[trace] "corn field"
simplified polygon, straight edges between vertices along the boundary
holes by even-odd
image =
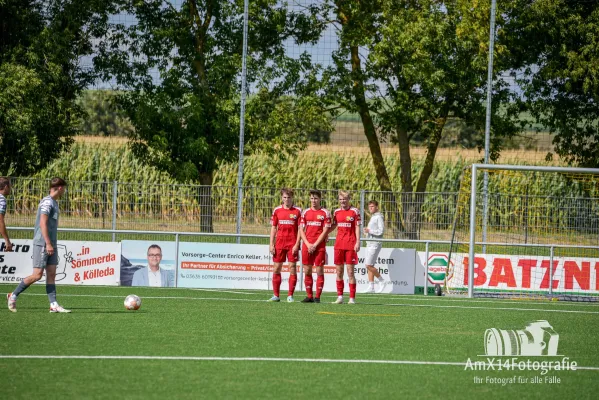
[[[57,160],[34,177],[13,179],[13,194],[8,200],[11,225],[32,226],[38,203],[47,192],[48,178],[55,176],[65,177],[69,183],[67,195],[61,200],[61,226],[147,230],[194,231],[235,232],[237,208],[237,164],[221,165],[215,174],[213,187],[177,183],[167,175],[138,162],[126,146],[113,146],[76,144],[69,154]],[[332,210],[337,206],[337,189],[353,191],[353,205],[366,209],[368,200],[375,199],[380,202],[382,211],[388,214],[395,208],[400,214],[402,207],[419,210],[418,230],[422,239],[450,240],[461,174],[467,162],[460,160],[453,162],[437,162],[426,193],[406,199],[393,204],[388,193],[379,192],[369,154],[312,154],[305,152],[287,160],[274,160],[257,154],[246,158],[244,175],[242,233],[267,233],[271,211],[280,201],[279,189],[284,186],[296,188],[296,203],[301,207],[309,207],[309,188],[323,189],[323,205]],[[572,232],[597,233],[599,217],[599,176],[593,181],[583,182],[561,174],[541,174],[533,175],[503,174],[490,181],[490,192],[509,193],[509,200],[490,197],[489,217],[496,225],[547,231],[556,227]],[[387,155],[386,162],[390,176],[399,193],[399,156]],[[417,177],[422,165],[421,160],[415,159],[413,176]],[[207,213],[211,227],[201,226]],[[398,221],[390,216],[386,221]]]

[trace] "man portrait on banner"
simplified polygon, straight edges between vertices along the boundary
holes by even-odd
[[[162,249],[156,244],[152,244],[148,249],[147,253],[148,267],[139,269],[134,273],[132,281],[132,286],[161,287],[174,287],[174,283],[172,275],[167,270],[160,268],[160,263],[162,259]]]

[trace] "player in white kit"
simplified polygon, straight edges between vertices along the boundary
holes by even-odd
[[[367,241],[365,264],[367,268],[369,284],[364,293],[374,293],[374,278],[377,277],[379,286],[378,293],[384,292],[383,291],[388,282],[383,279],[375,266],[379,253],[382,247],[382,243],[374,241]],[[372,199],[368,204],[369,211],[371,216],[368,226],[364,230],[364,234],[369,238],[382,239],[384,231],[384,221],[383,216],[379,211],[378,202]]]

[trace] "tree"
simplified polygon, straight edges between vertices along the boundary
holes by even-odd
[[[335,65],[326,76],[336,90],[328,92],[344,107],[360,115],[369,144],[377,177],[381,190],[394,193],[381,152],[379,141],[390,140],[398,145],[400,155],[401,195],[401,217],[392,214],[396,235],[415,239],[419,237],[421,207],[429,178],[432,174],[436,152],[443,135],[448,118],[460,119],[481,132],[484,125],[485,108],[484,103],[488,55],[489,7],[463,0],[446,1],[436,0],[385,0],[366,2],[337,0],[331,3],[338,27],[340,48],[334,55]],[[507,103],[511,95],[502,81],[496,81],[493,106],[494,130],[493,148],[495,157],[500,149],[501,138],[514,135],[520,129],[516,122],[517,108]],[[424,167],[418,177],[412,176],[411,141],[416,136],[424,141],[427,150]],[[400,210],[392,193],[390,201],[395,212]],[[498,56],[497,65],[503,67],[504,61]]]
[[[504,34],[509,43],[507,48],[519,58],[522,65],[515,75],[523,90],[522,106],[524,110],[529,111],[537,122],[548,128],[554,135],[554,144],[556,153],[570,164],[588,167],[599,167],[599,3],[595,1],[547,0],[521,0],[518,18],[511,18]]]
[[[219,163],[234,161],[238,157],[240,97],[240,77],[242,51],[243,1],[184,0],[178,8],[160,0],[126,1],[122,10],[135,16],[136,22],[130,25],[113,24],[111,33],[100,46],[98,55],[94,60],[95,67],[107,79],[114,78],[124,91],[118,100],[135,128],[130,136],[133,152],[142,161],[168,173],[180,181],[195,181],[207,187],[199,199],[202,217],[200,224],[202,230],[212,231],[211,189],[213,174]],[[268,114],[267,118],[279,118],[271,113],[292,103],[298,119],[308,103],[285,101],[274,107],[252,103],[277,99],[301,79],[306,59],[289,59],[285,54],[283,42],[290,39],[300,43],[317,39],[321,29],[310,9],[302,13],[293,13],[287,10],[286,3],[273,0],[250,1],[250,25],[248,41],[248,84],[263,88],[266,94],[252,98],[248,110],[259,110]],[[275,150],[279,154],[292,153],[304,144],[306,140],[283,140],[289,129],[266,128],[249,115],[245,137],[248,152]],[[265,141],[264,133],[272,136]]]
[[[131,124],[124,112],[117,103],[117,99],[118,93],[111,90],[86,90],[78,98],[77,103],[82,109],[85,114],[83,117],[80,132],[85,135],[104,136],[127,136],[131,134],[132,130]]]
[[[94,80],[93,72],[79,67],[79,58],[92,53],[92,40],[103,34],[102,29],[110,11],[110,3],[99,0],[52,0],[48,1],[30,0],[0,0],[0,151],[4,156],[0,158],[0,174],[27,175],[43,169],[51,160],[69,148],[73,136],[78,132],[78,124],[82,113],[75,100],[80,92]]]

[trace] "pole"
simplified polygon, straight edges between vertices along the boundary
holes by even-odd
[[[429,268],[428,264],[429,252],[429,242],[427,241],[425,245],[425,268],[424,287],[424,296],[428,295],[428,278]]]
[[[113,231],[116,230],[117,208],[117,201],[118,187],[118,183],[115,179],[115,181],[113,181],[113,187],[112,212],[112,227]],[[116,234],[114,231],[112,234],[112,241],[115,242],[116,240]]]
[[[490,141],[491,115],[492,91],[494,43],[495,29],[496,0],[492,0],[491,5],[489,44],[488,71],[487,84],[486,118],[485,127],[485,148],[484,163],[489,165]],[[483,214],[482,239],[483,243],[487,242],[488,199],[488,173],[485,169],[484,175],[483,190]],[[483,253],[486,253],[486,246],[484,243],[483,246]]]
[[[243,176],[244,154],[244,140],[245,118],[246,94],[246,81],[247,67],[246,63],[248,42],[247,38],[248,32],[248,28],[249,0],[244,0],[243,36],[242,61],[241,84],[241,96],[240,119],[239,151],[238,174],[238,188],[236,233],[240,234],[241,230],[243,203]],[[237,238],[237,243],[240,244],[240,235]]]
[[[476,182],[477,164],[473,164],[472,167],[471,192],[470,207],[470,230],[469,247],[468,274],[469,278],[468,285],[468,297],[473,298],[474,265],[475,245],[475,233],[476,211]]]

